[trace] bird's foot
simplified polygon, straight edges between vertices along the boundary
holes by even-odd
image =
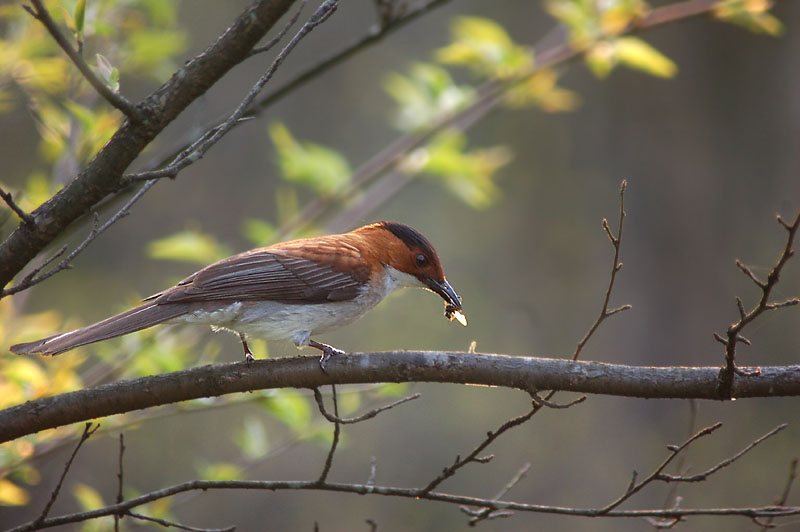
[[[242,334],[240,334],[240,337],[244,351],[245,359],[246,363],[253,362],[255,359],[252,352],[249,347],[246,340],[245,336]]]
[[[327,361],[335,355],[344,355],[345,352],[330,345],[310,340],[309,342],[309,346],[320,349],[323,353],[319,360],[319,364],[322,371],[327,374],[327,371],[325,367]]]

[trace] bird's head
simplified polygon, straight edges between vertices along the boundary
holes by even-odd
[[[462,311],[461,299],[446,279],[439,257],[432,245],[422,234],[410,227],[401,223],[384,221],[361,228],[357,231],[366,231],[369,235],[371,246],[375,251],[375,256],[400,285],[422,287],[439,295],[445,301],[445,317],[451,321],[455,317],[461,324],[466,326],[466,319]]]

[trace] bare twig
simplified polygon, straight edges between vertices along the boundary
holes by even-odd
[[[601,514],[607,513],[629,499],[646,486],[654,481],[673,482],[699,482],[704,481],[711,475],[735,462],[756,446],[786,428],[786,424],[781,425],[755,440],[739,452],[699,474],[690,476],[664,474],[663,471],[679,453],[701,437],[706,436],[720,428],[723,424],[719,422],[701,430],[680,445],[672,445],[668,446],[670,454],[652,473],[637,483],[637,475],[635,471],[627,488],[621,496],[600,510]]]
[[[336,415],[332,415],[326,411],[322,395],[318,388],[314,388],[313,393],[320,412],[328,421],[343,424],[354,424],[374,417],[382,412],[409,401],[414,400],[420,397],[421,393],[416,393],[410,396],[405,397],[392,403],[372,410],[359,416],[351,418],[341,418]],[[334,391],[334,402],[335,400],[335,389]]]
[[[45,522],[48,515],[60,492],[67,474],[71,466],[73,461],[84,442],[88,440],[100,425],[94,425],[91,423],[86,423],[82,434],[79,440],[69,458],[65,464],[62,473],[56,486],[52,492],[48,501],[40,514],[33,523],[38,526]]]
[[[786,242],[783,250],[777,262],[769,272],[765,281],[760,280],[747,266],[737,259],[736,266],[759,287],[762,293],[758,302],[749,312],[745,312],[744,306],[740,298],[736,298],[740,319],[728,327],[725,339],[715,332],[714,338],[725,345],[725,365],[719,372],[718,394],[720,399],[730,399],[732,395],[733,380],[735,375],[750,376],[757,373],[743,371],[738,368],[735,363],[736,346],[739,341],[749,345],[749,341],[741,336],[742,330],[766,311],[800,304],[800,298],[794,298],[781,302],[770,302],[771,292],[778,282],[782,269],[794,253],[793,246],[794,240],[800,225],[800,211],[792,223],[785,222],[779,214],[776,218],[778,222],[787,232]]]
[[[123,468],[123,457],[125,449],[124,442],[124,437],[122,433],[119,434],[118,475],[118,489],[116,503],[119,504],[123,502]],[[114,516],[114,528],[115,532],[119,532],[119,527],[120,515],[116,514]]]
[[[474,526],[479,522],[485,520],[489,520],[513,515],[513,512],[507,511],[494,510],[485,507],[475,510],[465,506],[460,506],[460,510],[470,516],[469,525]],[[522,466],[512,478],[491,500],[496,501],[501,499],[515,486],[525,477],[531,466],[529,462]]]
[[[337,447],[340,435],[341,425],[339,421],[338,406],[335,384],[332,384],[332,400],[334,408],[334,431],[331,446],[325,461],[323,469],[317,480],[318,484],[323,485],[326,481],[328,475],[332,466],[333,457]]]
[[[122,218],[129,214],[131,206],[139,200],[158,180],[151,180],[147,182],[108,220],[103,225],[94,227],[84,241],[79,244],[71,253],[52,269],[44,273],[39,274],[46,266],[56,258],[62,255],[66,249],[66,246],[53,256],[47,260],[44,264],[31,272],[18,284],[0,291],[0,298],[19,292],[39,283],[60,272],[71,267],[71,262],[93,241],[105,231]]]
[[[793,484],[797,477],[798,458],[794,458],[790,465],[788,478],[784,489],[779,497],[775,500],[774,504],[777,506],[784,506],[787,500]],[[768,517],[762,526],[761,532],[765,532],[769,529],[774,527],[773,523],[774,517]]]
[[[80,52],[73,47],[59,29],[41,0],[30,0],[34,7],[24,6],[22,7],[43,24],[53,38],[96,91],[110,104],[121,111],[133,122],[140,122],[143,118],[142,112],[131,102],[121,95],[111,90],[109,86],[96,75],[83,58]]]
[[[245,115],[255,99],[269,81],[286,58],[301,40],[316,27],[329,18],[336,10],[338,6],[338,0],[325,0],[315,12],[277,56],[266,71],[252,87],[231,115],[221,123],[211,128],[179,153],[167,167],[157,170],[132,174],[127,174],[122,178],[129,182],[156,179],[166,177],[175,178],[181,170],[203,158],[206,152],[225,136],[240,122],[250,120]]]
[[[15,202],[11,193],[7,192],[0,188],[0,198],[2,198],[11,210],[21,219],[24,224],[30,225],[34,224],[34,220],[33,216],[27,213],[19,207],[19,205]]]
[[[615,314],[632,308],[631,305],[624,305],[610,311],[608,307],[615,282],[617,273],[622,269],[622,264],[619,260],[621,244],[622,240],[624,220],[626,215],[624,208],[624,196],[627,186],[627,180],[622,180],[619,192],[620,198],[618,222],[616,236],[611,230],[607,220],[602,219],[602,225],[614,249],[614,254],[609,282],[600,313],[595,321],[586,334],[578,343],[573,356],[573,360],[577,360],[586,344],[605,319]]]
[[[554,409],[565,409],[581,403],[586,400],[586,396],[582,396],[574,400],[564,404],[555,403],[541,397],[535,390],[532,390],[527,393],[529,393],[535,406],[539,407],[543,406]]]
[[[705,481],[709,476],[726,467],[732,464],[739,459],[756,446],[781,431],[785,429],[788,425],[784,423],[750,443],[740,451],[734,455],[722,461],[705,471],[691,476],[677,475],[670,475],[659,472],[656,479],[668,482],[696,482]]]
[[[167,528],[171,527],[192,532],[232,532],[236,530],[236,526],[231,526],[223,528],[202,528],[189,526],[181,523],[176,522],[132,512],[125,512],[125,515],[141,520],[155,523]]]
[[[690,410],[689,420],[687,428],[687,438],[696,432],[696,426],[698,410],[696,399],[690,399],[688,402]],[[681,498],[677,495],[679,484],[674,482],[670,487],[667,493],[663,507],[666,508],[670,506],[670,502],[673,501],[673,507],[679,503]],[[689,471],[684,467],[688,456],[688,451],[681,454],[674,469],[682,474],[685,474]],[[663,528],[663,523],[652,525],[657,528]]]
[[[407,7],[393,18],[390,25],[378,25],[372,28],[362,37],[355,42],[335,52],[315,65],[304,71],[257,102],[247,114],[246,119],[253,118],[259,116],[275,103],[288,94],[364,49],[378,42],[387,35],[395,31],[437,7],[451,0],[427,0],[413,7]],[[197,143],[198,139],[184,142],[181,148],[173,149],[169,155],[161,157],[159,162],[151,165],[155,167],[162,167],[167,164],[169,169],[166,174],[161,170],[154,170],[125,175],[125,179],[132,181],[146,179],[153,177],[175,177],[180,169],[174,167],[175,160],[179,160],[178,154],[188,149],[190,145]],[[221,124],[217,124],[206,131],[202,136],[210,136]],[[233,125],[239,125],[244,119]]]
[[[621,496],[600,510],[601,514],[609,512],[627,500],[643,488],[648,484],[654,481],[676,456],[684,449],[700,438],[709,435],[721,427],[722,423],[718,422],[711,426],[704,428],[692,436],[679,446],[671,445],[667,447],[671,454],[649,475],[642,481],[637,484],[637,472],[633,471],[631,481]]]
[[[254,47],[250,53],[253,55],[266,52],[273,48],[276,44],[282,40],[288,32],[291,27],[295,24],[306,5],[308,0],[302,0],[297,10],[290,20],[279,33],[279,34],[263,46]]]
[[[436,487],[449,478],[453,476],[456,472],[469,463],[473,462],[482,463],[486,463],[491,460],[492,455],[481,457],[477,456],[501,435],[507,431],[528,421],[539,409],[534,407],[527,413],[507,421],[495,431],[488,431],[485,439],[480,443],[463,459],[457,454],[453,464],[443,469],[441,473],[430,481],[425,487],[419,490],[420,494],[425,495],[430,494]]]

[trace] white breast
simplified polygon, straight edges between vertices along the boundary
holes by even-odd
[[[307,346],[311,335],[330,331],[353,322],[375,306],[397,287],[404,286],[423,286],[416,278],[387,266],[384,275],[375,282],[365,285],[360,294],[352,300],[325,303],[307,304],[288,304],[271,301],[239,301],[213,311],[200,311],[182,316],[178,320],[184,322],[209,324],[216,329],[224,329],[254,337],[269,340],[291,340],[298,346]]]

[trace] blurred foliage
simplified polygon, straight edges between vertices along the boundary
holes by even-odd
[[[0,102],[0,113],[24,104],[32,113],[41,137],[40,150],[44,162],[57,169],[59,162],[67,161],[79,165],[89,160],[121,124],[121,114],[99,98],[41,24],[16,4],[0,5],[0,24],[4,29],[0,42]],[[173,2],[166,3],[149,0],[93,0],[65,1],[44,2],[62,31],[74,39],[73,46],[79,49],[90,65],[95,64],[97,73],[115,91],[119,90],[121,69],[123,76],[152,78],[160,82],[175,69],[174,57],[186,48],[186,33],[175,28],[178,4]],[[41,203],[41,196],[34,199],[22,194],[23,208],[31,208]],[[40,170],[29,178],[35,181],[42,174]]]
[[[283,178],[291,183],[299,184],[320,195],[327,195],[347,183],[351,174],[351,169],[346,159],[340,154],[332,149],[308,142],[298,142],[283,124],[275,123],[270,126],[269,130],[270,136],[276,148],[279,164]]]
[[[224,258],[231,254],[230,250],[211,236],[196,229],[188,229],[160,239],[149,242],[147,252],[150,258],[185,261],[206,265]]]
[[[767,11],[772,8],[774,2],[767,0],[722,0],[715,6],[714,15],[718,18],[741,26],[756,33],[765,33],[774,36],[780,36],[783,31],[783,26],[779,20]]]
[[[435,58],[441,63],[467,67],[481,77],[505,79],[516,76],[519,72],[529,70],[533,64],[533,50],[514,43],[504,28],[495,22],[486,18],[461,16],[455,19],[451,25],[452,43],[438,50]]]
[[[383,82],[386,92],[399,104],[393,120],[396,127],[405,131],[412,131],[426,127],[433,121],[450,114],[472,101],[475,94],[474,87],[456,85],[446,69],[433,64],[420,62],[412,65],[408,77],[395,73],[388,74]]]
[[[92,157],[120,125],[122,117],[92,90],[40,23],[15,4],[0,5],[0,113],[25,105],[30,111],[40,135],[41,165],[14,195],[22,209],[31,210],[48,199],[61,187],[64,166],[78,168]],[[571,111],[579,104],[577,94],[558,86],[558,73],[551,69],[537,69],[531,46],[516,43],[501,25],[484,17],[458,17],[452,22],[450,42],[435,52],[433,62],[414,62],[406,74],[388,73],[382,84],[397,106],[391,120],[401,132],[427,132],[439,121],[473,103],[482,86],[490,82],[503,86],[503,103],[515,109],[535,108],[545,112]],[[162,81],[176,69],[175,57],[187,47],[187,33],[177,26],[179,3],[154,0],[65,0],[45,2],[55,19],[111,90],[120,91],[133,77]],[[117,379],[168,372],[219,360],[220,344],[174,328],[168,334],[154,329],[80,349],[65,357],[44,358],[0,357],[0,408]],[[246,416],[232,438],[242,456],[239,463],[208,461],[197,465],[201,477],[212,479],[245,478],[249,465],[278,453],[271,423],[281,426],[295,439],[310,439],[326,446],[332,437],[327,422],[314,422],[313,401],[296,390],[271,390],[238,397],[193,401],[164,410],[117,416],[104,421],[103,431],[127,429],[150,416],[205,409],[237,402],[256,404],[265,416]],[[641,39],[621,34],[650,10],[644,0],[547,0],[547,10],[568,29],[572,46],[584,52],[584,60],[596,77],[604,78],[620,65],[662,78],[674,77],[678,68],[669,58]],[[246,219],[241,232],[256,245],[274,244],[282,226],[301,211],[300,192],[325,200],[348,201],[363,191],[353,189],[351,166],[345,155],[330,147],[296,139],[285,124],[277,123],[268,126],[282,180],[276,191],[276,220]],[[400,171],[409,176],[425,175],[443,184],[447,191],[477,210],[495,204],[500,194],[496,174],[513,156],[505,146],[471,148],[464,132],[446,129],[403,158]],[[76,428],[68,427],[18,439],[0,446],[0,505],[25,505],[30,498],[26,488],[39,482],[39,473],[29,462],[42,449],[52,449],[76,439]],[[228,256],[231,251],[197,226],[151,242],[146,251],[151,258],[206,264]],[[8,297],[0,301],[0,342],[5,346],[80,326],[55,312],[21,314]],[[769,0],[721,0],[714,12],[716,17],[771,36],[781,34],[782,24],[768,12]],[[367,401],[406,394],[408,384],[391,384],[339,394],[339,409],[344,416],[356,412]],[[71,492],[82,508],[91,509],[103,505],[102,494],[86,484],[74,484]],[[141,509],[152,516],[168,517],[172,499],[164,499]],[[473,83],[457,83],[448,68],[467,69]],[[83,530],[110,528],[106,520],[86,523]],[[257,352],[267,352],[264,342],[253,341]]]

